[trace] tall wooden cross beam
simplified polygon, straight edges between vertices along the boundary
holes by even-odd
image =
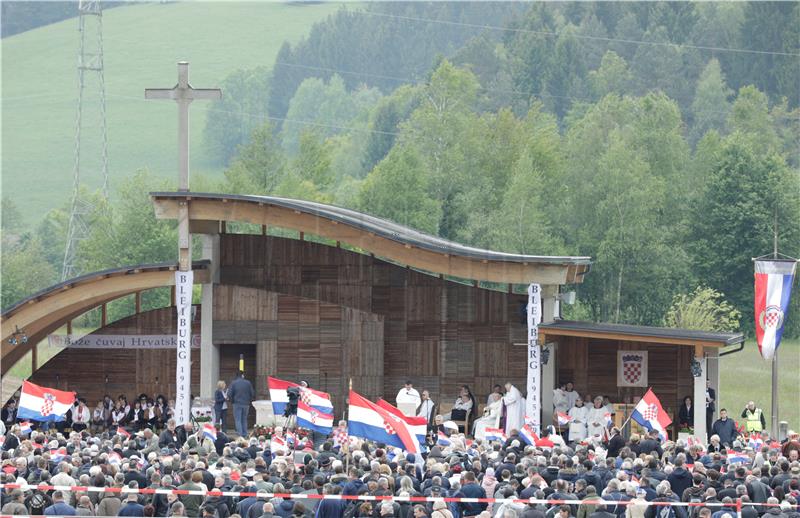
[[[175,277],[177,320],[177,346],[175,416],[179,424],[190,422],[191,358],[191,320],[193,273],[191,269],[191,235],[189,229],[189,199],[181,202],[178,213],[178,229],[179,269]],[[145,89],[145,99],[174,100],[178,105],[178,148],[179,190],[189,193],[189,104],[196,99],[212,100],[221,99],[221,89],[195,89],[189,83],[189,62],[178,62],[178,83],[171,89]]]
[[[219,89],[195,89],[189,83],[189,62],[182,61],[178,63],[178,83],[172,88],[145,89],[145,99],[172,100],[178,104],[178,151],[179,191],[189,191],[189,106],[193,100],[212,100],[221,98],[223,92]],[[181,271],[189,271],[191,267],[191,238],[189,230],[188,201],[180,206],[178,221],[179,247],[179,263]]]

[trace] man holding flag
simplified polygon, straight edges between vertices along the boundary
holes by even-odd
[[[648,390],[635,407],[631,416],[633,420],[648,430],[656,430],[663,441],[667,439],[667,427],[671,424],[672,420],[664,409],[660,401],[652,391],[652,388]]]

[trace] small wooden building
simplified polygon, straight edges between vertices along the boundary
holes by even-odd
[[[743,334],[718,333],[681,329],[558,320],[540,326],[540,342],[553,349],[552,360],[556,362],[556,386],[572,382],[580,394],[605,395],[614,403],[621,403],[631,408],[645,392],[647,388],[620,386],[619,374],[621,357],[619,351],[647,353],[647,387],[651,388],[673,419],[672,433],[678,434],[678,409],[687,396],[700,403],[695,405],[695,434],[702,437],[705,433],[706,416],[705,403],[706,379],[717,393],[719,388],[719,357],[742,349],[744,340]]]

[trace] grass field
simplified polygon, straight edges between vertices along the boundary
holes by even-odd
[[[768,425],[771,419],[771,363],[763,360],[760,356],[755,341],[748,341],[743,351],[721,358],[720,372],[721,384],[719,396],[720,408],[725,407],[737,417],[750,399],[754,401],[765,411]],[[779,349],[779,419],[789,422],[789,427],[797,430],[800,426],[800,340],[784,340]]]
[[[103,16],[104,53],[109,149],[109,170],[112,193],[115,183],[141,167],[161,175],[175,178],[177,109],[175,104],[162,101],[144,101],[144,89],[148,87],[172,87],[177,81],[177,61],[187,60],[191,63],[190,78],[194,87],[217,87],[229,72],[242,68],[271,65],[283,41],[296,41],[308,33],[311,25],[340,8],[338,3],[208,2],[156,3],[120,7],[106,11]],[[70,198],[73,172],[77,85],[76,65],[79,42],[76,19],[71,19],[7,38],[2,41],[2,193],[14,199],[29,224],[38,221],[44,211],[64,204]],[[202,146],[206,101],[194,103],[191,109],[192,171],[218,175]],[[96,188],[101,184],[99,170],[84,172],[88,183]],[[98,147],[86,149],[87,158],[96,155]],[[87,108],[87,119],[91,120],[96,114]],[[88,169],[98,162],[87,159]]]

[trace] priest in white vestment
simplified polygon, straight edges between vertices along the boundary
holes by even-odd
[[[396,403],[398,407],[402,409],[405,406],[414,405],[414,413],[421,402],[421,398],[419,392],[413,388],[413,385],[411,381],[406,381],[404,387],[400,389],[396,397]]]
[[[524,424],[525,412],[525,399],[517,388],[512,383],[505,383],[506,393],[503,397],[503,402],[506,409],[506,423],[505,430],[507,434],[513,429],[520,430]]]
[[[475,439],[485,439],[485,430],[488,428],[498,428],[500,419],[502,412],[503,403],[501,395],[497,393],[492,393],[490,397],[491,402],[484,410],[484,416],[476,420],[474,426],[473,435]]]

